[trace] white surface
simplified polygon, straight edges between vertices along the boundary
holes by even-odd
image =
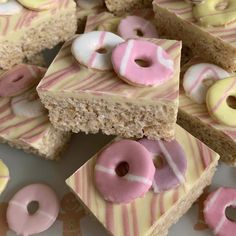
[[[103,136],[105,135],[88,135],[81,134],[73,136],[71,143],[62,160],[57,162],[47,161],[40,158],[9,147],[9,146],[0,143],[0,157],[8,166],[10,170],[11,179],[6,189],[0,197],[0,202],[7,202],[15,192],[25,185],[36,182],[46,182],[54,188],[61,198],[66,192],[70,191],[65,183],[65,179],[71,175],[76,170],[90,157],[94,154],[106,143],[113,137]],[[196,231],[192,228],[197,222],[197,204],[191,208],[191,209],[176,225],[172,226],[169,232],[169,236],[174,236],[178,235],[185,236],[205,236],[212,235],[209,230],[200,231]],[[236,169],[234,168],[221,165],[214,178],[212,186],[213,189],[222,185],[227,186],[236,187]],[[81,230],[83,236],[105,236],[106,234],[100,225],[89,216],[87,216],[81,220]],[[55,225],[47,231],[41,234],[43,236],[58,236],[62,235],[62,225],[58,220]],[[10,232],[6,235],[9,236],[15,235],[14,233]]]

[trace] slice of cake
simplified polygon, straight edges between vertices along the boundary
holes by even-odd
[[[125,82],[112,70],[106,70],[104,71],[86,67],[79,63],[71,53],[72,47],[72,42],[80,37],[76,37],[65,44],[49,68],[45,76],[38,86],[37,90],[42,101],[49,111],[50,119],[54,126],[60,130],[77,132],[96,133],[100,131],[108,135],[116,135],[124,137],[141,137],[145,136],[155,139],[163,138],[169,140],[173,138],[178,106],[180,58],[181,52],[181,42],[162,39],[144,39],[148,42],[155,44],[158,48],[167,52],[173,64],[173,72],[168,81],[157,86],[136,87]],[[102,52],[97,54],[99,57],[106,54]],[[100,33],[110,35],[111,33],[101,31]],[[108,54],[110,50],[108,46]]]
[[[192,50],[194,54],[208,61],[218,65],[230,71],[236,71],[236,11],[232,4],[227,5],[227,1],[195,1],[177,0],[172,1],[168,0],[154,0],[153,4],[156,20],[156,24],[160,32],[174,39],[182,40],[184,45],[188,46]],[[211,3],[213,7],[209,7]]]
[[[41,103],[36,91],[36,87],[46,70],[43,68],[30,65],[22,64],[14,67],[8,71],[0,71],[0,142],[9,144],[9,145],[51,160],[58,159],[60,152],[64,150],[66,145],[69,140],[70,134],[67,132],[56,130],[49,121],[47,112]]]
[[[161,147],[161,154],[162,165],[156,165],[156,173],[165,171],[171,166],[178,167],[182,159],[185,158],[186,164],[186,169],[171,168],[170,172],[165,177],[162,182],[170,181],[173,185],[172,179],[182,174],[183,179],[182,183],[166,191],[156,192],[156,188],[150,188],[146,193],[127,203],[116,203],[111,196],[117,195],[119,199],[130,198],[130,194],[135,195],[145,185],[149,185],[150,179],[146,179],[151,173],[150,168],[143,172],[147,166],[145,163],[140,169],[140,153],[148,159],[148,154],[133,140],[122,140],[123,144],[119,141],[115,141],[107,146],[76,171],[73,175],[68,178],[66,182],[89,212],[102,224],[109,234],[119,236],[128,235],[132,236],[143,235],[151,235],[160,236],[167,235],[169,227],[176,222],[186,212],[202,193],[204,188],[211,183],[212,178],[216,169],[219,157],[215,152],[210,149],[183,129],[178,126],[176,126],[176,141],[183,152],[178,156],[180,152],[167,142],[155,141],[154,144],[148,143],[153,141],[141,140],[139,142],[146,145],[154,161],[158,160],[157,149]],[[112,162],[116,158],[123,158],[123,163],[127,161],[129,165],[124,168],[122,176],[117,171],[117,166]],[[113,153],[115,145],[120,145],[120,152]],[[106,162],[101,162],[105,156],[107,159],[108,166],[104,166]],[[110,190],[104,191],[104,181]],[[171,162],[168,157],[174,161],[178,157],[182,157],[177,161]],[[130,148],[124,145],[124,141],[129,143]],[[133,175],[134,171],[142,176]],[[156,181],[158,187],[162,185]],[[105,196],[110,198],[105,201]],[[99,178],[103,176],[108,176],[105,178]],[[137,149],[141,152],[136,153]],[[179,169],[181,173],[177,174]]]
[[[47,48],[51,48],[73,36],[76,31],[77,26],[76,17],[76,3],[72,0],[48,1],[50,4],[45,4],[46,8],[42,8],[41,3],[36,3],[35,1],[21,4],[14,0],[12,1],[8,1],[4,3],[0,3],[0,68],[9,69],[14,65],[21,63],[26,58],[30,58]]]
[[[182,69],[182,76],[180,90],[180,105],[178,115],[178,123],[192,134],[221,155],[221,160],[231,165],[236,165],[236,127],[233,125],[226,124],[214,117],[208,108],[206,98],[207,100],[206,93],[219,79],[224,81],[228,77],[234,81],[236,78],[234,73],[231,74],[212,64],[206,63],[202,60],[198,58],[192,58]],[[225,106],[233,112],[235,111],[235,100],[230,95],[231,91],[236,91],[233,85],[224,95],[224,88],[222,87],[220,94],[225,96],[225,101],[229,103],[229,104]],[[230,117],[234,120],[234,115],[231,115],[224,110],[222,117]],[[185,81],[185,90],[183,87],[183,77]],[[191,82],[189,87],[187,80]],[[228,100],[227,97],[231,97],[232,100]],[[220,110],[223,108],[219,107],[216,109]],[[202,84],[204,88],[202,91]]]

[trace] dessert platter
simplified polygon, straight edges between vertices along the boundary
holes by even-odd
[[[118,1],[103,0],[0,0],[0,236],[18,235],[63,236],[150,236],[199,235],[234,236],[236,231],[236,185],[235,181],[236,155],[236,54],[235,46],[236,30],[236,3],[231,0],[125,0]]]

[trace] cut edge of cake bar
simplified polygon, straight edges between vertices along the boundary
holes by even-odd
[[[26,58],[32,61],[32,57],[40,52],[45,49],[51,49],[59,43],[65,41],[74,35],[77,29],[76,7],[75,6],[73,12],[71,8],[59,11],[51,17],[48,21],[44,21],[40,23],[35,27],[35,25],[28,27],[25,31],[24,35],[16,42],[12,42],[8,40],[1,40],[0,49],[0,67],[4,69],[9,69],[13,66],[22,62]]]
[[[140,138],[146,136],[151,139],[158,139],[163,138],[166,140],[172,140],[175,132],[175,125],[177,118],[178,102],[169,102],[166,104],[162,102],[158,102],[154,106],[153,104],[147,105],[121,101],[110,101],[113,99],[108,99],[98,98],[94,99],[69,97],[58,94],[54,96],[46,92],[42,92],[38,91],[41,101],[49,111],[50,122],[58,129],[65,131],[70,131],[77,133],[81,131],[87,133],[97,133],[101,131],[107,135],[115,135],[127,138],[135,137]]]
[[[145,8],[147,7],[151,7],[152,0],[105,0],[105,3],[109,11],[114,13],[117,15],[121,15],[125,13],[127,13],[135,9]]]
[[[17,139],[13,140],[7,140],[2,137],[0,137],[0,141],[1,143],[5,143],[14,148],[22,150],[28,153],[34,154],[38,156],[42,157],[48,160],[58,160],[61,158],[61,154],[65,151],[70,139],[72,133],[59,131],[52,127],[50,127],[49,130],[42,138],[39,142],[38,147],[34,147],[26,142],[27,141]]]
[[[205,31],[198,26],[190,22],[184,20],[173,12],[171,12],[164,8],[159,6],[154,0],[153,3],[153,7],[156,19],[155,23],[158,29],[158,32],[167,36],[174,39],[183,40],[183,43],[191,49],[195,55],[198,55],[210,62],[217,64],[227,70],[232,72],[236,70],[236,48],[229,44]]]
[[[208,146],[214,150],[215,152],[219,153],[221,159],[219,159],[229,165],[236,166],[236,155],[231,153],[236,153],[236,146],[234,142],[228,136],[204,123],[199,119],[190,115],[187,113],[182,110],[184,109],[179,108],[177,123],[185,129],[190,133],[203,142]]]

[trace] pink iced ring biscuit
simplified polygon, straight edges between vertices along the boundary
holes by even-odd
[[[0,76],[0,96],[5,97],[9,97],[14,96],[23,92],[27,90],[37,83],[39,82],[40,78],[42,78],[44,71],[43,69],[36,66],[30,65],[22,64],[16,66],[12,69],[6,72]]]
[[[149,42],[145,40],[135,39],[132,39],[120,44],[113,50],[112,57],[112,62],[114,69],[121,79],[132,85],[141,86],[150,86],[159,85],[165,82],[170,79],[174,71],[174,64],[173,62],[165,50],[161,47],[153,43]]]
[[[162,158],[163,166],[157,168],[154,176],[153,185],[154,192],[159,193],[176,187],[185,182],[185,174],[187,167],[187,160],[184,151],[178,142],[174,140],[170,142],[162,141],[153,141],[145,138],[138,141],[152,154],[153,161],[157,157]]]
[[[225,212],[227,207],[231,206],[235,208],[236,208],[236,189],[231,188],[227,188],[221,187],[216,191],[210,194],[204,203],[204,216],[205,220],[209,227],[213,230],[215,235],[220,236],[230,236],[235,235],[236,229],[236,222],[230,221],[226,216]]]
[[[18,191],[10,201],[7,211],[7,221],[10,229],[14,231],[20,235],[26,236],[39,233],[44,231],[48,229],[55,221],[58,215],[59,211],[59,204],[58,199],[54,191],[48,186],[44,184],[32,184],[25,187]],[[39,208],[34,214],[30,215],[27,208],[30,203],[35,201],[39,203]]]
[[[95,180],[96,186],[98,190],[104,198],[105,200],[110,201],[116,203],[126,203],[130,202],[135,199],[144,195],[151,187],[155,171],[155,168],[151,159],[150,154],[142,145],[135,141],[131,140],[121,140],[113,143],[100,154],[97,160],[95,168]],[[118,173],[121,167],[122,174]]]
[[[127,17],[121,20],[119,25],[118,28],[118,33],[122,38],[127,39],[140,37],[151,38],[157,38],[158,36],[157,31],[154,25],[149,21],[141,17],[135,16],[127,16]]]
[[[226,78],[230,76],[228,72],[217,66],[213,64],[205,63],[201,63],[191,66],[185,73],[183,79],[183,86],[187,96],[189,97],[194,101],[200,104],[205,103],[206,97],[206,96],[208,89],[213,82],[217,80]]]

